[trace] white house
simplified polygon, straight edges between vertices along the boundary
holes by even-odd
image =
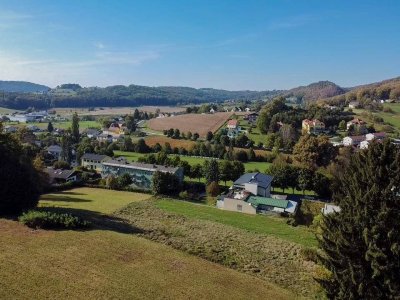
[[[266,213],[273,212],[277,213],[281,212],[294,213],[297,207],[297,202],[288,200],[284,197],[274,197],[270,195],[270,190],[273,177],[266,174],[258,173],[248,173],[243,175],[238,179],[234,183],[227,195],[222,195],[217,202],[217,207],[221,209],[249,214]]]
[[[325,203],[324,208],[322,208],[321,212],[325,215],[336,212],[340,212],[341,210],[342,209],[338,206],[331,204],[326,204]]]
[[[346,146],[358,146],[361,142],[365,140],[365,136],[363,135],[359,136],[348,136],[344,138],[343,139],[343,145]]]
[[[354,109],[358,108],[360,104],[359,103],[358,101],[353,101],[351,102],[350,102],[348,106],[349,108]]]

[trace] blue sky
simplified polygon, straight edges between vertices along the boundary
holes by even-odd
[[[351,86],[400,76],[400,1],[338,0],[327,1],[319,0],[248,0],[238,1],[212,0],[173,0],[113,1],[109,0],[7,1],[0,0],[0,80],[25,80],[55,86],[62,83],[75,82],[85,86],[102,86],[118,84],[137,84],[153,86],[165,85],[220,88],[232,90],[250,89],[259,90],[289,88],[321,80],[331,80],[343,86]]]

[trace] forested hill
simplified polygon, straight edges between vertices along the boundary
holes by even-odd
[[[9,92],[29,93],[40,92],[44,92],[50,90],[50,88],[46,86],[24,81],[1,81],[0,79],[0,91]]]
[[[171,105],[197,104],[208,102],[219,102],[227,100],[265,100],[280,96],[297,98],[298,102],[307,103],[325,99],[329,102],[344,102],[352,99],[377,97],[381,99],[397,96],[400,84],[400,77],[380,82],[352,88],[343,88],[329,81],[320,81],[306,86],[302,86],[287,90],[259,91],[231,91],[207,88],[195,89],[197,88],[168,86],[154,87],[135,85],[124,86],[119,85],[102,88],[96,87],[82,87],[77,84],[64,84],[47,92],[48,87],[19,81],[19,90],[12,89],[11,82],[0,81],[0,92],[3,83],[9,83],[8,87],[0,96],[0,107],[5,107],[13,109],[25,109],[31,107],[42,109],[56,107],[116,107],[150,105],[164,106]],[[31,90],[27,91],[30,85]],[[22,87],[26,84],[26,88]]]
[[[208,102],[218,102],[226,100],[255,100],[269,98],[273,98],[282,92],[278,91],[230,91],[214,89],[198,89],[186,87],[150,87],[135,85],[123,86],[121,85],[102,88],[94,87],[82,88],[78,85],[72,84],[65,84],[44,94],[30,93],[5,93],[0,99],[0,106],[15,109],[25,109],[29,107],[33,107],[40,109],[55,107],[97,107],[101,106],[114,107],[134,106],[143,105],[158,105],[160,106],[171,105],[194,104]]]
[[[332,82],[328,81],[320,81],[306,86],[302,86],[291,89],[285,92],[283,96],[290,97],[295,97],[302,100],[304,102],[308,102],[339,95],[346,93],[346,89],[339,86]]]
[[[347,104],[352,101],[358,101],[361,105],[366,105],[370,104],[373,100],[385,100],[389,99],[396,100],[400,100],[400,77],[390,79],[379,82],[363,85],[357,86],[350,89],[344,94],[339,95],[331,97],[325,97],[317,102],[322,103],[327,103],[335,105],[342,105]]]

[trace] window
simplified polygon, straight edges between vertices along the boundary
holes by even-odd
[[[237,205],[237,210],[240,211],[242,211],[242,205],[237,204],[239,205]]]

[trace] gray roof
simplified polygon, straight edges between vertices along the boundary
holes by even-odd
[[[45,170],[48,174],[50,178],[65,179],[67,179],[72,176],[75,175],[76,171],[74,170],[67,170],[55,169],[51,167],[52,168],[46,168]]]
[[[247,173],[243,175],[234,182],[234,184],[240,185],[244,185],[246,183],[256,183],[261,187],[266,188],[271,185],[273,178],[273,176],[257,172],[255,173]]]
[[[47,150],[47,151],[52,152],[61,152],[62,150],[62,148],[58,145],[52,145],[48,147]]]
[[[103,162],[103,165],[108,166],[124,167],[125,168],[137,169],[151,171],[155,172],[156,171],[172,173],[174,173],[180,168],[178,167],[170,167],[161,165],[149,164],[142,163],[136,162],[129,162],[122,160],[109,160],[105,162]]]
[[[91,153],[85,153],[82,157],[82,159],[95,160],[101,161],[106,158],[110,158],[106,155],[103,155]]]

